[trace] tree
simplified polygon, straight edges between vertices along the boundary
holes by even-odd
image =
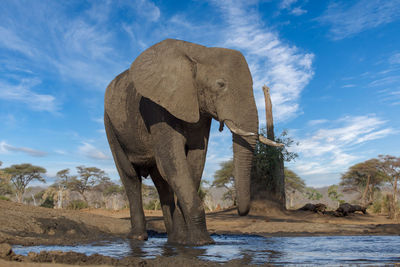
[[[375,189],[381,185],[386,178],[385,174],[380,168],[381,164],[379,160],[375,159],[371,159],[366,161],[352,165],[346,173],[342,175],[340,185],[344,185],[344,190],[351,190],[359,192],[361,195],[362,202],[365,206],[368,201],[373,203]]]
[[[56,175],[57,180],[57,184],[65,189],[67,189],[69,185],[69,184],[73,178],[76,178],[76,176],[71,176],[70,173],[70,169],[64,169],[59,171],[58,171]]]
[[[71,176],[69,172],[71,171],[68,169],[64,169],[59,171],[58,171],[56,175],[57,180],[58,190],[57,206],[58,208],[62,208],[63,204],[62,204],[64,196],[63,194],[64,190],[68,188],[70,186],[70,182],[77,178],[75,177],[77,176]]]
[[[79,166],[77,167],[78,177],[72,177],[71,182],[70,180],[69,185],[71,189],[80,193],[84,199],[87,204],[87,199],[85,195],[85,192],[92,188],[96,185],[100,185],[106,183],[110,181],[110,179],[103,170],[99,169],[100,168],[92,167]]]
[[[397,157],[389,155],[379,155],[379,170],[385,174],[385,181],[390,183],[392,187],[393,190],[392,195],[392,205],[391,210],[393,214],[390,214],[390,217],[396,218],[397,216],[397,199],[398,185],[400,178],[400,157]]]
[[[234,204],[235,206],[236,202],[236,197],[234,185],[234,172],[233,159],[220,163],[220,169],[215,172],[214,176],[214,180],[211,186],[214,186],[218,188],[222,188],[222,187],[227,189],[227,193],[224,193],[223,198],[226,199],[231,200]]]
[[[149,210],[157,210],[161,208],[160,198],[159,197],[158,192],[155,186],[150,186],[143,183],[142,184],[142,192],[143,196],[145,199],[145,201],[143,201],[143,205],[144,209]]]
[[[320,192],[313,188],[309,187],[306,190],[306,195],[309,200],[317,200],[317,201],[321,199],[323,196]]]
[[[303,192],[305,188],[305,184],[304,180],[300,178],[297,174],[289,169],[285,168],[284,170],[285,180],[285,188],[286,196],[288,196],[290,205],[288,206],[293,207],[293,201],[294,195],[296,191],[301,192]]]
[[[0,169],[0,196],[2,196],[8,194],[12,194],[13,192],[12,186],[10,184],[10,175],[7,174],[3,171],[5,170]],[[0,165],[1,167],[2,163],[0,160]]]
[[[287,148],[292,146],[295,142],[292,138],[288,136],[288,131],[284,130],[276,141],[285,145],[284,147],[272,147],[259,142],[256,143],[254,154],[251,178],[252,187],[251,185],[251,193],[253,198],[267,199],[277,203],[283,208],[286,202],[285,198],[284,171],[283,162],[289,162],[297,158],[298,154],[294,152],[290,152]],[[282,169],[282,179],[279,177],[280,169]],[[261,131],[265,134],[265,128]]]
[[[333,201],[337,203],[337,206],[338,208],[341,203],[344,203],[344,201],[340,199],[343,197],[343,194],[338,193],[338,185],[330,185],[332,186],[328,187],[328,197]]]
[[[45,183],[45,180],[42,175],[46,173],[46,169],[26,163],[22,164],[12,165],[11,166],[3,170],[6,174],[10,175],[10,180],[14,186],[16,191],[17,197],[18,202],[22,203],[23,195],[28,184],[34,180],[40,181]]]

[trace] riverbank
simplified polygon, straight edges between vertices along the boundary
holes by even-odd
[[[12,202],[0,200],[0,243],[7,243],[13,245],[66,245],[96,241],[126,236],[130,229],[129,211],[88,210],[75,211],[69,210],[59,210],[28,206]],[[330,235],[400,235],[400,224],[381,215],[355,213],[345,217],[337,217],[304,211],[269,211],[260,203],[253,203],[252,209],[249,215],[244,217],[238,217],[235,208],[207,214],[207,227],[210,233],[225,234],[253,234],[265,236],[307,236]],[[147,229],[159,232],[165,232],[161,211],[146,211]],[[76,262],[67,262],[71,264]]]

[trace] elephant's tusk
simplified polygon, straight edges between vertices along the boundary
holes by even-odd
[[[224,121],[221,121],[220,124],[219,128],[219,132],[222,132],[224,127]]]
[[[285,145],[281,143],[277,143],[267,138],[260,134],[259,137],[259,141],[264,144],[271,146],[278,147],[282,147]]]
[[[250,136],[255,136],[256,134],[251,132],[247,132],[242,130],[239,128],[235,126],[233,122],[229,120],[226,120],[224,121],[227,127],[229,128],[231,132],[241,136],[247,137]]]

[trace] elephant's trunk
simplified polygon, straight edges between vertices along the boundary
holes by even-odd
[[[234,163],[234,171],[236,194],[237,206],[239,215],[243,216],[247,215],[250,209],[250,179],[251,173],[252,163],[254,152],[254,148],[257,140],[257,136],[243,137],[233,133],[233,141]]]
[[[235,182],[236,192],[236,197],[238,212],[240,216],[244,216],[248,214],[250,210],[250,180],[252,161],[253,161],[254,149],[257,140],[257,136],[245,137],[232,133],[233,143],[233,161]]]

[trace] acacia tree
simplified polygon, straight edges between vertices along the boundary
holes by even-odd
[[[289,199],[289,204],[290,208],[293,207],[293,201],[294,195],[296,191],[300,192],[304,192],[305,187],[305,183],[303,179],[302,179],[294,172],[289,169],[285,168],[284,170],[285,180],[285,189],[286,195]]]
[[[70,174],[70,170],[68,169],[65,169],[58,171],[56,175],[58,188],[58,200],[57,207],[61,209],[63,204],[62,204],[64,196],[63,195],[64,190],[69,188],[70,184],[70,182],[77,178],[75,177],[77,176],[71,176]]]
[[[70,188],[75,191],[79,192],[84,199],[86,203],[88,202],[86,196],[85,197],[85,192],[97,185],[106,183],[110,181],[110,179],[104,171],[96,167],[91,167],[79,166],[77,167],[78,177],[72,177],[69,183]]]
[[[12,194],[13,192],[12,187],[10,184],[10,175],[7,174],[3,171],[5,170],[0,169],[0,197],[1,195]],[[1,167],[2,163],[0,160],[0,165]]]
[[[328,189],[328,197],[333,201],[337,203],[337,206],[338,208],[340,204],[345,202],[341,199],[343,196],[343,194],[340,194],[338,191],[338,185],[331,185]]]
[[[67,189],[70,183],[76,176],[74,176],[70,175],[70,169],[65,169],[58,171],[56,175],[58,185],[64,188],[65,189]]]
[[[309,200],[320,200],[323,196],[319,191],[311,187],[307,187],[309,188],[306,188],[306,195]]]
[[[213,181],[211,186],[214,186],[218,188],[226,188],[227,191],[224,193],[223,198],[226,199],[231,200],[235,205],[236,203],[236,197],[234,185],[234,172],[233,159],[220,163],[220,169],[215,172],[214,177],[214,181]]]
[[[397,216],[397,199],[398,185],[400,178],[400,157],[397,157],[389,155],[379,155],[379,170],[385,174],[385,181],[390,183],[392,187],[393,190],[392,195],[392,204],[391,202],[392,207],[391,209],[393,213],[394,214],[390,214],[390,217],[396,218]]]
[[[23,195],[28,184],[34,180],[40,181],[45,183],[45,180],[42,175],[46,173],[46,169],[26,163],[22,164],[12,165],[9,167],[2,170],[10,176],[10,180],[14,186],[16,191],[17,201],[22,204]]]
[[[344,190],[351,190],[359,192],[361,195],[362,203],[365,205],[368,201],[373,203],[375,190],[378,187],[387,179],[385,173],[381,169],[381,162],[377,159],[371,159],[366,161],[352,165],[346,173],[342,175],[340,184],[344,186]]]

